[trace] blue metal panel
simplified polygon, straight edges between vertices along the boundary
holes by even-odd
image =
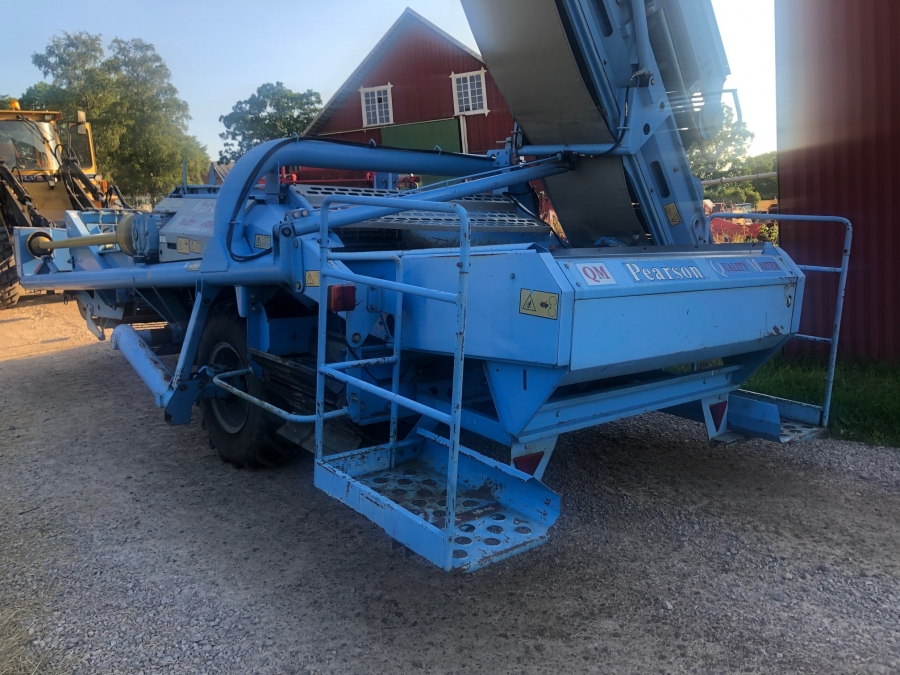
[[[502,359],[552,366],[565,363],[568,355],[563,336],[567,334],[572,315],[572,286],[561,286],[537,251],[492,252],[483,253],[476,248],[471,261],[469,311],[470,334],[467,343],[467,354],[471,357]],[[431,351],[450,351],[454,336],[440,327],[453,324],[453,309],[409,297],[404,304],[404,310],[413,320],[405,331],[404,348]],[[407,281],[412,284],[435,288],[446,288],[456,264],[454,253],[410,255],[404,257]],[[560,297],[558,316],[553,319],[524,314],[520,310],[523,289],[556,294]]]
[[[730,290],[702,291],[682,294],[680,298],[670,294],[582,300],[575,303],[571,369],[576,370],[598,369],[591,373],[592,377],[611,376],[778,347],[789,333],[792,309],[785,306],[785,288],[764,286]],[[604,349],[597,349],[598,338],[603,341]]]
[[[552,400],[542,407],[523,431],[518,436],[520,441],[534,440],[664,408],[711,396],[729,393],[737,387],[732,375],[740,366],[732,366],[676,377],[669,377],[639,385],[625,385],[596,393]]]
[[[535,413],[547,400],[566,374],[566,369],[526,367],[522,364],[507,363],[488,361],[483,365],[491,390],[495,406],[504,430],[513,435],[518,435]]]

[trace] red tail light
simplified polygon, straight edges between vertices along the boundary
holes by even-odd
[[[328,288],[328,301],[327,306],[329,311],[335,312],[352,311],[356,305],[356,286],[351,284],[349,285],[333,285]]]

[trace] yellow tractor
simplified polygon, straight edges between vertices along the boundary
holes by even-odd
[[[12,244],[12,227],[64,227],[65,211],[124,206],[124,199],[116,187],[107,185],[97,173],[96,159],[90,125],[85,121],[84,112],[78,112],[76,122],[66,123],[61,113],[48,111],[22,111],[14,99],[11,110],[0,110],[0,310],[13,306],[18,300],[19,288]]]

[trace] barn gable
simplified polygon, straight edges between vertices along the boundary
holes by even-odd
[[[461,139],[450,149],[481,153],[497,148],[512,131],[513,121],[505,103],[478,54],[412,10],[407,8],[384,36],[329,101],[305,131],[303,135],[333,137],[348,140],[381,144],[401,135],[403,130],[396,130],[383,139],[382,128],[450,120]],[[453,74],[482,72],[487,111],[458,116],[454,102],[455,94]],[[392,113],[389,123],[365,124],[361,90],[374,89],[380,94],[388,89]],[[405,134],[411,137],[422,132],[420,128]],[[447,138],[445,131],[435,138]],[[443,127],[435,124],[435,130]]]

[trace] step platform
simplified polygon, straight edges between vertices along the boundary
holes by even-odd
[[[392,468],[389,446],[376,446],[324,457],[316,461],[315,486],[364,515],[384,529],[389,535],[426,559],[448,571],[471,572],[537,546],[548,539],[548,530],[557,520],[560,510],[560,497],[534,477],[460,446],[455,524],[451,530],[446,527],[447,466],[449,451],[446,446],[429,438],[419,437],[398,443]]]
[[[791,443],[813,439],[826,433],[827,429],[821,425],[823,407],[779,398],[739,389],[730,395],[728,417],[729,429],[738,433],[782,443]]]

